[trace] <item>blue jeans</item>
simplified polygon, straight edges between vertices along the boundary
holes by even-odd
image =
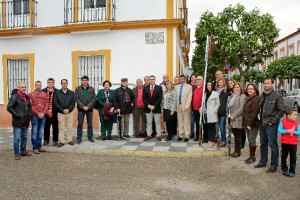
[[[88,139],[91,139],[93,136],[93,128],[92,124],[93,118],[93,112],[91,111],[79,111],[78,109],[78,118],[77,135],[77,139],[81,139],[82,137],[82,133],[84,118],[85,114],[87,118],[87,126],[88,124],[87,135]]]
[[[25,154],[26,152],[27,139],[28,133],[28,128],[15,128],[15,127],[13,128],[14,138],[13,142],[14,148],[14,154],[16,155]],[[21,143],[21,152],[20,149],[20,141]]]
[[[38,149],[42,147],[42,137],[45,124],[46,119],[45,115],[41,120],[37,115],[32,115],[32,132],[31,139],[33,150]]]
[[[221,135],[221,142],[225,142],[226,140],[226,116],[220,116],[222,117],[218,117],[218,124],[220,129]]]
[[[278,124],[268,125],[266,125],[260,124],[260,137],[261,149],[260,147],[261,153],[261,157],[260,164],[262,165],[266,165],[268,161],[268,143],[271,149],[271,168],[275,170],[277,170],[278,165],[278,161],[279,153],[277,139],[278,135],[277,134]]]

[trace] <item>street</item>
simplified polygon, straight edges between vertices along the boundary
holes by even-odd
[[[227,156],[192,158],[147,157],[87,154],[71,153],[52,153],[48,152],[30,157],[24,157],[19,161],[14,161],[12,150],[0,150],[0,196],[0,200],[13,199],[140,199],[238,199],[271,199],[275,200],[290,199],[300,199],[300,171],[297,165],[296,177],[288,178],[281,175],[280,170],[273,174],[265,174],[266,168],[254,169],[253,165],[245,165],[243,160],[249,155],[244,155],[239,158],[229,160]]]

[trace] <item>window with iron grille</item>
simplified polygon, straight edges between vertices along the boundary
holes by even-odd
[[[106,5],[106,0],[85,0],[84,3],[84,7],[85,9],[94,8],[98,8],[105,7]]]
[[[30,5],[29,0],[13,0],[13,9],[14,15],[20,15],[29,14],[30,12],[30,7],[29,9]]]
[[[7,87],[8,99],[9,99],[13,90],[18,88],[18,84],[22,82],[24,82],[25,83],[27,87],[26,89],[26,93],[28,93],[28,91],[30,80],[30,68],[29,59],[25,58],[21,58],[23,59],[7,59]]]
[[[81,77],[85,75],[89,77],[89,85],[95,88],[96,92],[97,91],[99,87],[105,79],[105,56],[103,55],[85,55],[81,56],[77,56],[77,85],[81,85]]]

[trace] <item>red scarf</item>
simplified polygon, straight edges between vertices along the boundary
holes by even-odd
[[[19,96],[24,102],[25,104],[27,101],[25,94],[19,91],[17,91],[17,93]]]

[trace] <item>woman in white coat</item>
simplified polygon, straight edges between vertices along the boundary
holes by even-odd
[[[215,137],[216,133],[216,124],[218,121],[218,109],[220,105],[219,97],[218,92],[215,91],[215,88],[213,82],[209,81],[208,81],[206,85],[205,92],[205,97],[204,116],[205,122],[207,127],[208,139],[208,143],[207,147],[210,148],[214,146]]]

